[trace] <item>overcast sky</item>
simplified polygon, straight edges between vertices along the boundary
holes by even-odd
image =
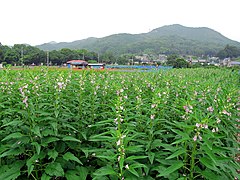
[[[179,24],[190,27],[208,27],[217,31],[229,38],[240,42],[240,0],[0,0],[0,42],[4,45],[10,45],[24,43],[32,45],[37,45],[51,41],[62,42],[68,42],[83,39],[90,37],[102,37],[113,34],[122,33],[131,33],[133,34],[144,33],[156,28],[166,25],[175,24]]]

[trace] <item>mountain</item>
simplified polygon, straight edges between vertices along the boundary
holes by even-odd
[[[218,32],[206,27],[192,28],[194,27],[187,27],[177,24],[169,25],[157,28],[147,33],[135,34],[129,34],[125,33],[117,34],[112,35],[101,38],[95,38],[93,37],[81,40],[71,42],[47,43],[36,46],[43,50],[58,50],[63,48],[78,49],[86,49],[92,51],[103,53],[109,51],[113,52],[114,54],[133,53],[147,53],[158,54],[162,53],[169,54],[175,53],[180,54],[203,55],[201,54],[215,55],[218,51],[222,49],[228,44],[234,46],[240,47],[240,43],[229,39]]]

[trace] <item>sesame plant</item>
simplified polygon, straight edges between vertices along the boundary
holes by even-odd
[[[30,70],[17,70],[5,69],[0,71],[0,179],[8,180],[17,179],[48,180],[52,179],[81,180],[91,179],[98,180],[142,180],[165,179],[177,180],[198,179],[221,180],[239,178],[238,172],[240,168],[237,158],[239,143],[237,138],[239,122],[239,74],[226,69],[179,69],[151,72],[123,72],[86,70],[81,71],[61,70],[52,70],[45,68],[37,68]]]

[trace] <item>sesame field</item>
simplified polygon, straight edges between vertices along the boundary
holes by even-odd
[[[8,69],[0,70],[0,180],[51,180],[55,179],[60,180],[153,180],[157,179],[184,180],[202,179],[213,180],[232,180],[239,177],[239,131],[240,95],[239,90],[240,84],[238,72],[225,69],[173,69],[150,72],[128,72],[84,70],[80,71],[62,70],[50,70],[46,68],[35,68],[28,70],[14,70]]]

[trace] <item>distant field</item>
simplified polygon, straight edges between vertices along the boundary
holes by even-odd
[[[110,180],[125,179],[133,180],[176,179],[180,180],[191,179],[233,179],[240,176],[237,172],[240,167],[236,160],[239,146],[237,139],[239,120],[239,76],[238,72],[225,69],[172,69],[164,71],[144,72],[128,72],[84,70],[80,71],[63,70],[65,68],[49,68],[44,67],[20,70],[5,69],[0,71],[0,172],[0,179],[8,180],[13,179],[65,179],[70,180],[81,179]]]

